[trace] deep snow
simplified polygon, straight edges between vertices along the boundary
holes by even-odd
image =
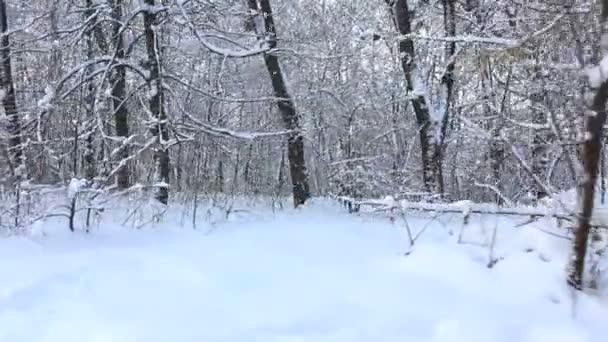
[[[458,215],[432,219],[427,216],[411,215],[407,221],[414,231],[428,226],[409,255],[403,223],[398,219],[393,223],[381,215],[349,215],[326,203],[318,203],[302,210],[288,210],[275,214],[258,212],[209,228],[202,222],[199,231],[179,227],[178,214],[168,215],[161,226],[136,230],[103,223],[90,234],[67,234],[67,228],[48,224],[38,227],[40,231],[30,237],[13,237],[0,240],[0,342],[170,341],[291,342],[297,341],[366,342],[416,341],[447,342],[554,342],[605,341],[608,324],[608,305],[599,297],[578,293],[575,304],[563,280],[568,247],[567,242],[536,230],[533,225],[514,229],[514,222],[490,217],[475,217],[463,235],[463,243],[456,243],[462,227]],[[486,245],[495,226],[498,233],[495,255],[500,259],[494,267],[488,269],[489,251]]]

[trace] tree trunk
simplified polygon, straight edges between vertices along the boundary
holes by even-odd
[[[264,60],[270,77],[280,113],[285,126],[288,130],[292,131],[288,138],[288,154],[289,166],[292,183],[294,206],[297,207],[305,203],[306,200],[310,198],[308,175],[306,167],[304,151],[304,141],[300,123],[300,118],[296,110],[295,104],[288,91],[284,76],[277,56],[271,53],[265,53]],[[258,13],[256,18],[261,18],[264,23],[264,29],[265,41],[271,49],[276,48],[277,44],[276,30],[269,0],[249,0],[248,2],[251,9]]]
[[[583,277],[585,266],[585,261],[591,226],[590,222],[592,217],[594,204],[595,186],[597,180],[599,159],[601,150],[603,126],[607,119],[606,104],[608,100],[608,81],[603,81],[597,90],[590,108],[591,112],[586,119],[586,138],[583,152],[585,176],[584,180],[581,206],[582,211],[579,217],[578,227],[575,234],[575,238],[572,247],[572,254],[567,281],[569,285],[576,289],[581,290],[583,287]],[[608,22],[608,0],[602,0],[601,24],[602,30],[600,39],[603,57],[608,59],[608,29],[606,25]]]
[[[544,131],[538,128],[534,129],[532,147],[532,172],[542,180],[546,179],[547,166],[548,162],[547,149],[547,144]],[[535,183],[534,185],[533,196],[534,201],[537,202],[548,195],[544,188]],[[546,115],[544,112],[534,108],[533,119],[534,123],[539,125],[546,124]]]
[[[10,156],[15,175],[19,179],[26,176],[24,168],[23,149],[21,142],[22,131],[21,126],[21,119],[18,113],[12,71],[10,41],[8,31],[8,25],[5,0],[0,0],[0,30],[2,34],[0,41],[0,52],[2,60],[1,65],[2,71],[0,77],[0,85],[2,94],[1,98],[5,113],[8,119],[7,129],[9,136],[8,143],[10,151]]]
[[[435,146],[434,149],[433,160],[436,176],[437,190],[439,194],[443,196],[444,192],[443,161],[443,157],[444,143],[446,135],[450,113],[453,94],[455,62],[456,44],[453,40],[452,42],[446,42],[445,51],[445,57],[446,69],[442,77],[441,82],[443,109],[442,117],[440,121],[434,122],[435,125],[440,125],[434,129],[439,132],[439,136],[435,138],[433,142]],[[443,0],[444,18],[444,26],[447,37],[454,37],[456,33],[455,5],[454,0]]]
[[[129,135],[128,110],[125,103],[126,97],[126,70],[125,66],[121,65],[113,68],[111,79],[111,92],[116,135],[126,140]],[[122,12],[123,0],[113,0],[112,8],[113,30],[113,36],[116,53],[116,59],[121,60],[125,58],[124,34],[121,30],[122,26]],[[128,163],[126,163],[116,172],[116,184],[119,189],[125,189],[129,187],[129,172]],[[127,158],[129,154],[129,149],[126,145],[121,147],[117,157],[119,163]]]
[[[548,159],[547,152],[547,135],[544,129],[533,128],[532,155],[532,172],[540,179],[544,181],[546,178]],[[542,103],[547,99],[548,95],[542,73],[541,66],[542,59],[545,57],[538,54],[535,57],[535,61],[533,81],[533,87],[538,87],[541,89],[534,89],[530,97],[531,102]],[[547,114],[542,110],[533,107],[532,114],[533,122],[538,125],[547,125]],[[548,195],[547,191],[536,182],[533,186],[533,198],[535,202]]]
[[[437,191],[439,187],[437,181],[437,163],[432,162],[437,154],[433,149],[437,146],[432,143],[430,137],[432,126],[431,119],[427,102],[424,96],[420,94],[420,89],[416,89],[421,81],[416,73],[418,72],[416,65],[414,41],[410,38],[406,37],[401,39],[399,45],[399,49],[402,68],[404,72],[408,94],[410,96],[416,119],[419,132],[419,137],[421,150],[422,174],[424,187],[427,192],[433,192]],[[394,15],[394,20],[399,33],[403,35],[407,35],[412,34],[410,12],[407,0],[397,0],[395,1],[387,0]]]
[[[85,150],[84,154],[85,170],[85,177],[88,181],[92,182],[96,174],[96,169],[94,151],[94,130],[87,133]],[[92,123],[95,118],[95,90],[93,80],[87,81],[85,97],[86,120]],[[94,49],[93,28],[90,28],[85,31],[84,36],[86,47],[86,53],[88,61],[94,59]],[[85,20],[91,17],[94,13],[92,0],[85,0],[85,5],[86,9],[85,14]],[[86,79],[92,72],[94,67],[90,66],[86,68],[85,77]],[[91,25],[94,27],[97,21],[94,21]]]
[[[503,192],[503,188],[501,180],[501,172],[505,155],[503,143],[500,137],[504,124],[504,113],[501,107],[501,112],[496,112],[490,104],[490,102],[495,102],[496,95],[493,89],[491,64],[488,56],[480,56],[481,79],[483,92],[484,106],[483,104],[484,115],[496,115],[497,119],[493,121],[493,126],[491,129],[491,136],[489,157],[490,163],[492,184],[499,192]],[[496,193],[492,193],[492,197],[495,203],[501,205],[503,204],[503,197]],[[508,78],[507,85],[508,87],[509,78]]]
[[[155,0],[144,0],[144,2],[149,8],[143,12],[144,22],[144,31],[146,46],[148,67],[150,72],[148,83],[149,109],[152,116],[153,122],[150,128],[152,135],[156,137],[156,142],[153,149],[154,157],[154,175],[155,199],[164,204],[168,204],[169,190],[168,192],[169,172],[169,157],[168,150],[165,144],[168,140],[168,132],[166,126],[167,117],[163,107],[163,91],[161,77],[160,50],[158,44],[158,38],[155,31],[156,13],[154,9],[155,4]]]

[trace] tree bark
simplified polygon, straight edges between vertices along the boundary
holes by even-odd
[[[489,56],[480,56],[480,69],[484,103],[483,108],[486,115],[491,114],[496,115],[497,119],[493,121],[491,132],[490,150],[489,154],[492,183],[500,193],[502,191],[501,172],[504,161],[505,153],[503,143],[500,138],[501,132],[504,125],[504,111],[502,107],[500,112],[496,112],[490,104],[490,101],[495,102],[496,95],[492,88],[492,73]],[[492,193],[491,195],[495,203],[502,205],[504,201],[502,197],[496,193]],[[510,75],[507,79],[507,89],[510,81]],[[503,98],[503,104],[505,99]]]
[[[8,144],[10,152],[9,154],[12,162],[15,175],[18,178],[25,177],[23,152],[23,148],[21,139],[22,135],[21,119],[18,112],[12,73],[10,42],[8,31],[8,24],[5,0],[0,0],[0,29],[2,36],[0,39],[0,54],[2,59],[1,64],[0,86],[3,93],[2,100],[3,107],[8,120],[7,130],[9,135]]]
[[[408,37],[400,39],[399,48],[402,69],[404,72],[408,94],[413,107],[419,132],[419,138],[421,150],[422,174],[424,188],[428,192],[433,192],[438,191],[437,174],[437,163],[432,162],[437,154],[434,150],[436,146],[431,141],[430,135],[432,127],[430,114],[427,102],[425,98],[416,87],[416,83],[420,81],[417,74],[415,48],[413,40]],[[396,26],[400,34],[406,36],[412,33],[411,24],[410,12],[407,0],[387,0],[393,14]]]
[[[440,195],[443,195],[445,191],[443,172],[443,157],[444,145],[450,114],[453,94],[455,62],[456,45],[455,40],[451,42],[446,42],[445,53],[446,69],[441,80],[441,87],[443,91],[442,97],[444,113],[443,111],[441,120],[434,123],[441,126],[435,128],[440,134],[433,142],[435,146],[434,149],[433,162],[436,175],[437,190]],[[455,5],[454,0],[443,0],[444,18],[444,26],[447,37],[454,37],[456,33]]]
[[[544,129],[535,128],[533,132],[532,147],[532,172],[544,181],[546,178],[548,159],[547,152],[547,135]],[[548,94],[543,77],[541,67],[542,59],[547,56],[541,56],[539,52],[535,57],[535,61],[533,81],[532,87],[538,87],[541,89],[534,89],[530,97],[531,102],[541,103],[548,98]],[[538,125],[547,125],[547,112],[532,107],[532,118],[534,123]],[[545,189],[537,184],[533,184],[533,198],[535,202],[549,195]]]
[[[84,154],[85,172],[85,177],[88,181],[92,182],[96,174],[96,169],[94,151],[94,131],[92,131],[87,134]],[[95,88],[92,80],[88,80],[86,87],[85,94],[86,120],[92,121],[95,120]],[[86,53],[88,61],[94,59],[94,47],[93,28],[89,28],[85,31],[84,36],[86,47]],[[94,13],[92,0],[85,0],[85,5],[86,9],[85,14],[85,20],[91,17]],[[89,76],[93,70],[93,66],[88,66],[85,73],[85,78]],[[92,25],[94,27],[97,22],[93,22]]]
[[[288,156],[290,173],[292,181],[292,186],[294,206],[297,207],[305,203],[310,197],[310,193],[308,175],[305,160],[304,138],[301,129],[300,118],[296,110],[295,104],[291,96],[288,91],[284,75],[281,68],[278,57],[271,53],[265,53],[264,59],[268,72],[270,76],[274,93],[277,98],[277,104],[283,121],[286,128],[292,132],[288,137]],[[271,49],[277,48],[277,34],[271,7],[269,0],[248,0],[249,8],[258,13],[256,18],[261,18],[264,23],[264,35],[265,41]]]
[[[111,92],[116,135],[126,140],[129,135],[128,110],[125,103],[126,97],[126,67],[123,65],[118,65],[113,68],[111,79]],[[123,0],[113,0],[112,6],[113,32],[113,38],[116,51],[115,55],[117,60],[121,60],[125,58],[124,34],[121,30],[122,24],[122,12]],[[129,187],[129,168],[127,162],[116,172],[116,184],[118,189],[125,189]],[[117,156],[119,163],[127,158],[129,154],[129,149],[126,145],[122,146]],[[98,41],[103,41],[99,38]]]
[[[154,157],[154,173],[155,199],[164,204],[168,204],[169,192],[168,188],[170,165],[169,154],[165,142],[168,141],[168,132],[166,126],[167,119],[163,103],[163,91],[161,75],[160,50],[158,44],[158,38],[155,30],[156,14],[154,10],[155,0],[144,0],[144,3],[148,6],[147,10],[143,11],[144,23],[144,32],[146,45],[148,69],[150,73],[148,81],[149,101],[149,109],[153,118],[153,122],[150,128],[152,135],[156,137],[156,142],[153,149]]]
[[[583,152],[585,176],[583,186],[582,201],[581,205],[582,211],[579,217],[578,227],[575,234],[575,238],[572,247],[572,255],[569,267],[567,283],[577,290],[582,290],[583,286],[583,276],[585,268],[585,260],[590,233],[591,225],[590,223],[594,207],[595,185],[597,180],[599,159],[601,150],[603,127],[606,121],[606,104],[608,101],[608,81],[603,81],[597,90],[590,108],[591,113],[586,117],[586,138]],[[602,29],[601,38],[602,54],[604,58],[608,58],[608,40],[608,28],[606,27],[608,23],[608,0],[602,0],[601,23]]]

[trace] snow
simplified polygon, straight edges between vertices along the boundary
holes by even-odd
[[[599,64],[595,66],[587,68],[585,72],[589,80],[589,83],[592,88],[599,88],[604,81],[608,80],[608,56],[603,57]]]
[[[88,186],[88,182],[86,179],[72,178],[69,183],[68,186],[68,198],[71,198],[70,199],[74,197],[85,188]]]
[[[302,209],[277,212],[252,207],[213,226],[201,221],[198,231],[179,226],[181,212],[174,207],[157,226],[136,230],[119,226],[118,215],[106,215],[101,225],[90,234],[70,234],[61,220],[38,224],[38,235],[0,239],[0,342],[143,341],[265,341],[320,341],[343,342],[372,341],[488,342],[511,341],[534,342],[604,342],[608,310],[603,298],[578,293],[575,306],[563,279],[569,243],[531,229],[513,228],[515,222],[502,218],[473,216],[459,245],[451,231],[460,229],[461,215],[443,216],[431,220],[423,215],[409,214],[407,223],[416,231],[429,225],[407,257],[403,254],[408,242],[401,223],[376,214],[348,215],[332,204],[318,200]],[[499,230],[494,255],[501,261],[487,269],[488,248],[483,247],[495,226]]]
[[[464,200],[453,203],[453,207],[454,206],[461,209],[463,217],[467,217],[472,213],[473,207],[473,202],[469,200]]]
[[[168,188],[170,186],[167,182],[163,181],[159,181],[154,183],[154,187],[159,188]]]
[[[148,94],[148,99],[151,99],[158,95],[158,86],[156,82],[155,82],[151,84],[150,87]]]
[[[151,5],[141,1],[139,11],[143,12],[147,12],[154,15],[159,13],[167,9],[167,7],[166,6],[158,5]]]
[[[234,49],[218,46],[206,40],[204,36],[215,36],[208,33],[200,34],[197,30],[185,9],[184,10],[183,4],[178,3],[178,5],[184,20],[188,23],[193,34],[202,46],[213,53],[218,54],[227,58],[241,58],[250,57],[263,54],[269,51],[270,48],[266,42],[260,42],[259,47],[245,48],[240,43],[233,41],[229,38],[224,36],[216,36],[225,42],[231,41],[232,45],[238,46],[240,48]],[[254,19],[254,24],[258,25],[260,23],[255,21],[259,19]]]
[[[256,33],[261,35],[265,33],[266,33],[265,22],[264,18],[261,14],[254,13],[253,18],[252,16]]]
[[[55,96],[55,90],[50,86],[46,86],[45,89],[45,94],[37,103],[38,107],[43,110],[49,110],[53,108],[52,101],[54,100]]]

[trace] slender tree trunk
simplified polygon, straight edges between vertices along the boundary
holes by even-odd
[[[547,157],[547,143],[545,139],[545,135],[543,131],[539,129],[534,129],[532,147],[533,145],[532,154],[532,172],[540,178],[538,179],[545,180],[548,162]],[[535,183],[533,186],[534,188],[533,195],[536,202],[544,197],[548,195],[544,188]],[[541,125],[546,123],[546,114],[540,110],[534,109],[533,119],[535,123]]]
[[[111,78],[111,93],[113,106],[116,135],[127,140],[129,133],[129,125],[128,120],[129,114],[125,103],[126,97],[126,71],[125,66],[114,66]],[[112,8],[113,30],[113,38],[116,51],[116,59],[121,60],[125,58],[124,34],[121,30],[123,13],[122,12],[123,0],[113,0]],[[119,189],[125,189],[129,187],[129,168],[126,161],[116,173],[116,184]],[[127,145],[123,145],[117,156],[119,163],[127,158],[129,154],[129,149]],[[97,41],[103,41],[101,38]]]
[[[250,185],[250,168],[251,160],[253,156],[253,149],[254,145],[250,143],[247,154],[247,159],[244,167],[243,178],[246,186],[249,187]]]
[[[582,202],[581,206],[582,211],[579,217],[578,227],[575,234],[575,238],[572,246],[573,250],[568,272],[568,284],[574,288],[580,290],[583,288],[583,276],[585,268],[585,261],[591,226],[590,222],[592,217],[594,204],[595,186],[597,179],[602,140],[603,126],[607,119],[606,104],[608,101],[608,81],[603,81],[597,90],[590,107],[591,113],[586,118],[586,133],[588,136],[585,142],[583,152],[585,176],[583,185]],[[608,0],[602,0],[601,23],[602,31],[600,39],[603,57],[608,59],[608,29],[606,26],[608,23]]]
[[[441,94],[443,102],[443,111],[441,120],[433,123],[440,126],[434,129],[440,133],[433,141],[435,146],[433,150],[433,162],[436,175],[437,190],[440,195],[444,194],[445,190],[443,172],[443,157],[444,145],[450,114],[453,95],[455,62],[456,44],[453,40],[452,42],[446,42],[445,52],[446,69],[441,80],[441,87],[443,94]],[[454,0],[442,0],[444,12],[444,26],[447,37],[454,37],[456,33],[455,5]]]
[[[532,172],[542,180],[544,181],[546,178],[548,159],[547,152],[547,135],[544,129],[535,128],[533,133],[532,150]],[[539,103],[544,101],[548,96],[541,68],[542,58],[545,57],[537,53],[535,63],[533,81],[533,86],[541,88],[534,90],[530,97],[531,101]],[[544,111],[534,108],[532,118],[535,124],[540,125],[547,125],[547,115]],[[548,195],[545,189],[536,183],[533,186],[533,193],[535,202]]]
[[[224,164],[222,160],[222,156],[219,156],[219,159],[217,167],[217,183],[216,190],[218,194],[223,194],[225,191],[225,185],[224,168]]]
[[[8,31],[8,24],[5,0],[0,0],[0,30],[2,34],[0,41],[1,66],[0,85],[2,94],[1,98],[5,113],[8,119],[8,123],[7,127],[9,136],[8,143],[10,151],[10,156],[15,176],[19,179],[26,176],[23,154],[21,119],[18,112],[12,73],[10,42]]]
[[[46,3],[48,7],[48,12],[49,38],[51,42],[49,49],[48,73],[47,75],[46,86],[53,88],[53,84],[58,81],[62,74],[63,65],[62,61],[64,56],[63,51],[56,42],[60,41],[59,27],[58,23],[61,18],[59,16],[59,11],[62,4],[59,0],[48,0]],[[41,150],[35,152],[40,153],[37,162],[41,164],[40,167],[41,172],[37,177],[37,181],[50,182],[58,179],[48,172],[54,168],[58,169],[59,179],[65,180],[68,172],[67,163],[63,163],[51,157],[47,146],[41,146]],[[52,127],[47,120],[42,120],[43,116],[50,117],[56,114],[60,116],[65,113],[63,107],[49,106],[44,109],[44,113],[40,113],[39,117],[41,132],[41,140],[44,141],[51,138],[52,134]],[[78,157],[74,155],[74,160]]]
[[[605,153],[604,149],[606,144],[606,142],[605,141],[602,147],[600,158],[600,182],[601,200],[601,204],[605,204],[606,184],[606,180]]]
[[[289,166],[292,183],[294,206],[297,207],[305,203],[310,197],[310,193],[308,175],[306,167],[304,151],[304,139],[301,129],[300,118],[296,110],[295,104],[291,96],[288,91],[286,82],[277,56],[271,53],[264,54],[265,63],[270,76],[274,93],[277,98],[277,103],[281,116],[286,128],[292,132],[288,138],[288,154]],[[248,2],[251,9],[258,13],[254,21],[258,18],[262,19],[264,23],[264,30],[265,40],[271,49],[277,48],[277,34],[271,7],[269,0],[249,0]]]
[[[94,133],[92,131],[87,133],[84,157],[85,167],[85,178],[91,182],[93,181],[96,173],[96,169],[94,151]],[[95,119],[95,91],[93,81],[89,80],[86,86],[85,103],[86,111],[87,113],[86,120],[92,123]],[[86,46],[86,53],[88,61],[94,59],[94,47],[93,28],[90,28],[85,31],[84,37]],[[86,19],[90,18],[94,13],[92,0],[85,0],[86,9],[85,14]],[[92,65],[86,69],[85,78],[93,72]],[[91,25],[95,26],[95,20]]]
[[[489,56],[480,56],[480,60],[481,78],[484,103],[484,115],[498,115],[497,119],[493,121],[493,127],[491,128],[492,136],[489,155],[491,172],[492,184],[498,191],[502,192],[501,172],[504,159],[504,147],[500,137],[501,132],[504,125],[504,113],[500,112],[496,114],[489,102],[495,102],[496,95],[493,90],[492,79],[492,74]],[[492,193],[493,201],[499,205],[503,204],[503,198],[498,194]]]
[[[144,20],[144,31],[147,55],[147,61],[150,73],[148,81],[149,101],[149,109],[153,118],[153,123],[150,129],[152,135],[156,137],[157,141],[153,149],[155,169],[154,172],[154,180],[156,189],[155,198],[160,202],[164,204],[168,204],[169,191],[168,190],[170,163],[168,150],[165,144],[168,140],[168,132],[166,126],[167,117],[163,107],[163,90],[161,76],[160,49],[158,45],[158,38],[155,30],[156,14],[154,10],[155,0],[143,0],[149,9],[143,12]]]
[[[431,136],[432,124],[428,104],[424,96],[420,94],[420,89],[416,89],[421,81],[416,64],[415,47],[412,38],[401,38],[399,45],[399,49],[402,68],[404,72],[408,94],[413,107],[419,132],[419,137],[421,150],[422,174],[424,187],[427,192],[434,192],[438,190],[436,163],[433,162],[434,157],[438,154],[433,151],[435,146],[431,140]],[[386,0],[389,5],[394,16],[394,20],[399,33],[403,35],[407,35],[412,34],[410,12],[407,0]]]

